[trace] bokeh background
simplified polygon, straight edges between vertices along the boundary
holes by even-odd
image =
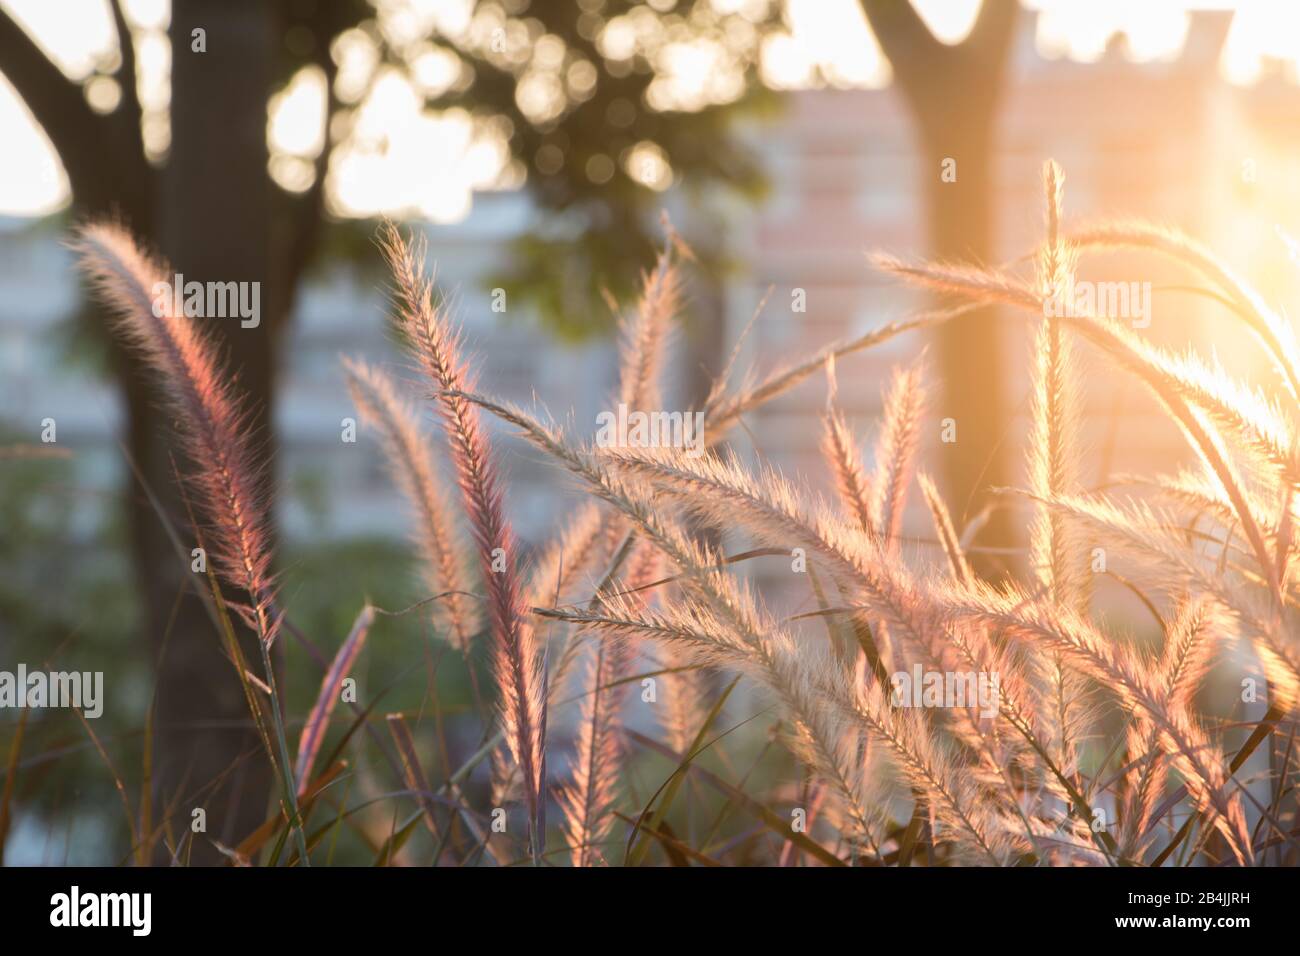
[[[1284,309],[1299,300],[1291,232],[1300,230],[1300,7],[1288,2],[895,0],[558,0],[285,0],[281,2],[0,0],[0,510],[0,669],[22,661],[105,671],[109,704],[94,729],[121,777],[139,785],[147,720],[156,732],[154,785],[163,796],[231,769],[213,795],[229,842],[266,814],[242,724],[239,691],[161,530],[158,507],[184,524],[171,477],[172,454],[146,378],[109,343],[62,244],[70,224],[87,215],[119,215],[190,277],[262,281],[263,326],[217,330],[259,414],[256,426],[269,451],[285,603],[296,624],[332,651],[364,600],[399,609],[422,597],[404,539],[407,517],[370,435],[341,444],[341,422],[353,415],[337,357],[350,353],[402,368],[388,331],[384,282],[372,240],[378,217],[393,216],[423,235],[481,370],[481,387],[591,431],[617,380],[612,300],[626,307],[662,236],[661,211],[695,252],[671,367],[671,409],[697,402],[747,326],[738,366],[769,367],[928,305],[868,267],[868,250],[1005,262],[1027,252],[1042,232],[1041,161],[1054,156],[1066,170],[1066,214],[1073,223],[1124,214],[1172,223],[1201,238]],[[17,764],[13,818],[0,827],[4,863],[116,862],[127,855],[112,775],[80,722],[55,713],[36,724]],[[980,513],[988,486],[1014,483],[1025,405],[1025,349],[1020,325],[993,317],[927,349],[941,387],[935,414],[961,416],[962,451],[933,463],[962,522]],[[384,619],[362,664],[367,688],[394,688],[384,708],[416,707],[435,689],[457,752],[476,742],[454,719],[468,705],[464,671],[436,657],[418,619]],[[1098,483],[1114,472],[1168,465],[1181,451],[1137,389],[1099,378],[1088,399]],[[1229,367],[1247,361],[1236,340],[1214,336],[1215,311],[1150,262],[1112,255],[1085,276],[1156,284],[1151,337],[1212,348]],[[794,474],[820,474],[814,461],[825,382],[819,378],[754,415],[734,444]],[[574,498],[545,463],[510,445],[508,510],[529,547],[546,539]],[[927,344],[911,335],[841,365],[838,399],[869,443],[886,371]],[[1016,515],[999,508],[983,533],[989,568],[1015,562]],[[319,678],[289,661],[284,683],[302,713]],[[0,712],[0,759],[10,751],[15,716]],[[956,159],[957,183],[941,180],[943,159]],[[44,419],[57,422],[57,442],[41,442]]]

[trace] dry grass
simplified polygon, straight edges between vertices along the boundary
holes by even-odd
[[[765,377],[721,378],[703,407],[710,451],[698,459],[673,448],[600,447],[535,415],[476,393],[460,354],[459,337],[424,272],[423,253],[389,226],[382,237],[406,344],[423,373],[424,398],[445,423],[441,447],[457,474],[464,515],[452,514],[413,402],[380,372],[354,360],[347,367],[358,410],[382,434],[398,486],[410,501],[435,625],[448,644],[469,656],[485,641],[500,717],[474,758],[431,783],[405,721],[389,717],[400,760],[390,785],[405,786],[438,846],[437,860],[593,864],[649,861],[899,865],[1297,863],[1294,755],[1283,741],[1300,699],[1300,649],[1296,643],[1297,349],[1289,326],[1206,249],[1165,229],[1127,223],[1070,233],[1062,224],[1063,172],[1050,162],[1044,172],[1047,229],[1029,275],[875,258],[879,268],[962,301],[831,348]],[[1025,485],[1013,500],[1030,511],[1027,558],[1015,579],[993,585],[976,577],[949,507],[921,462],[929,385],[922,360],[899,370],[887,388],[872,468],[867,468],[854,425],[835,405],[835,363],[904,332],[934,326],[991,303],[1028,314],[1034,353]],[[236,407],[198,334],[181,319],[147,320],[131,292],[153,269],[117,229],[97,225],[80,233],[82,259],[168,381],[189,435],[202,502],[226,582],[249,596],[251,619],[271,631],[269,557],[259,543],[261,514],[247,495],[253,465],[238,438]],[[1276,372],[1275,381],[1245,384],[1194,355],[1166,352],[1104,315],[1056,315],[1044,305],[1068,285],[1079,256],[1119,244],[1170,256],[1206,280],[1230,316],[1254,334]],[[1080,352],[1095,351],[1144,384],[1186,438],[1199,470],[1127,476],[1091,493],[1082,481]],[[837,502],[816,500],[762,462],[753,464],[718,446],[746,414],[823,370],[829,385],[822,449]],[[527,563],[505,521],[504,486],[481,416],[496,416],[583,488],[589,498]],[[654,412],[681,281],[672,237],[624,321],[620,384],[611,401]],[[775,710],[779,740],[799,769],[749,797],[741,769],[702,770],[704,756],[724,749],[718,674],[738,677]],[[1237,669],[1222,650],[1248,647],[1265,676],[1265,720],[1232,728],[1246,713],[1202,713],[1197,700],[1217,669]],[[649,737],[624,725],[631,694],[648,675],[658,677],[659,753],[673,755],[659,789],[634,796],[627,774]],[[893,697],[894,676],[915,671],[996,677],[991,699],[906,708]],[[1142,648],[1129,628],[1098,612],[1098,548],[1160,621],[1160,647]],[[815,595],[819,611],[783,621],[738,567],[763,558],[779,571],[795,557],[794,584]],[[752,817],[749,835],[727,837],[678,806],[710,786],[727,794],[721,813]],[[903,514],[915,482],[939,547],[926,551],[904,548]],[[529,823],[526,845],[477,824],[508,798],[524,802]],[[300,796],[330,716],[326,681],[298,758]],[[492,755],[493,788],[477,807],[463,786],[477,763]],[[463,569],[458,526],[464,519],[479,555],[478,587]],[[548,731],[548,714],[576,710],[573,744]],[[332,673],[345,672],[360,651],[365,629],[346,643]],[[730,556],[718,545],[740,533],[759,548]]]

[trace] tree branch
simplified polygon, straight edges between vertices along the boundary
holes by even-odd
[[[964,105],[961,118],[969,121],[971,111],[987,114],[996,104],[1001,77],[1018,20],[1019,0],[984,0],[971,33],[960,45],[943,44],[932,35],[909,0],[859,0],[865,15],[895,74],[900,90],[911,103],[921,126],[946,125],[954,120],[953,104],[960,100]]]
[[[910,95],[922,86],[925,73],[931,71],[948,59],[944,45],[934,37],[909,0],[859,0],[870,27],[903,88]]]
[[[80,86],[72,81],[48,59],[35,42],[9,14],[0,7],[0,61],[3,73],[25,102],[43,128],[68,169],[70,177],[74,175],[72,166],[78,162],[77,155],[86,144],[94,141],[98,119],[84,98]]]
[[[997,70],[1006,62],[1006,55],[1014,36],[1020,12],[1020,0],[983,0],[975,25],[963,45],[970,48],[975,58]]]
[[[87,103],[80,85],[66,76],[9,14],[0,8],[0,62],[4,74],[26,104],[51,141],[69,177],[74,196],[84,208],[104,213],[115,205],[139,219],[147,220],[152,210],[151,175],[140,144],[138,113],[133,117],[119,111],[106,115],[97,114]],[[130,102],[134,102],[134,59],[128,32],[122,41],[123,64],[132,63]],[[148,222],[134,222],[136,228],[148,228]]]
[[[123,98],[119,108],[123,124],[129,129],[139,131],[142,117],[142,107],[139,99],[134,44],[130,29],[124,15],[122,0],[111,0],[110,4],[118,37],[121,60],[118,76]]]

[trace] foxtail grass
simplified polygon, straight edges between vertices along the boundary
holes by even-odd
[[[387,225],[379,244],[391,273],[397,326],[443,434],[436,442],[419,427],[420,407],[372,365],[347,359],[348,383],[363,420],[379,433],[397,484],[416,516],[416,552],[428,587],[441,597],[434,628],[471,661],[480,616],[499,708],[474,754],[438,783],[402,715],[387,718],[401,795],[414,795],[420,812],[381,847],[387,863],[423,821],[437,861],[513,860],[512,836],[488,834],[479,817],[518,800],[529,813],[527,860],[587,866],[618,863],[607,847],[627,842],[626,862],[662,858],[681,865],[751,860],[758,842],[719,837],[738,809],[775,842],[773,863],[1139,865],[1295,862],[1295,760],[1274,750],[1267,775],[1245,775],[1246,761],[1300,705],[1300,650],[1296,643],[1297,352],[1292,331],[1277,311],[1204,246],[1169,229],[1134,222],[1069,229],[1062,170],[1051,162],[1043,167],[1044,235],[1033,251],[1002,270],[874,256],[877,269],[955,300],[951,305],[883,325],[762,374],[732,374],[739,349],[701,403],[708,447],[699,457],[671,447],[598,446],[590,434],[481,392],[464,358],[461,335],[426,271],[423,247]],[[982,580],[969,551],[973,525],[958,526],[929,453],[937,390],[922,352],[886,379],[873,456],[862,451],[871,427],[841,406],[836,379],[859,352],[996,305],[1029,320],[1029,419],[1022,483],[1001,493],[998,505],[1024,510],[1027,533],[1003,581]],[[127,335],[160,373],[181,421],[223,582],[246,597],[245,617],[269,643],[277,631],[265,514],[257,507],[255,458],[229,385],[190,321],[152,311],[144,291],[161,271],[111,225],[80,231],[76,246]],[[1205,299],[1254,336],[1272,369],[1267,382],[1240,381],[1194,351],[1164,349],[1109,317],[1055,308],[1084,256],[1121,247],[1168,256],[1208,283]],[[1084,414],[1096,356],[1102,368],[1140,381],[1183,437],[1193,464],[1173,473],[1105,474],[1099,488],[1084,481]],[[675,317],[683,305],[688,251],[672,233],[621,320],[617,382],[608,399],[647,413],[664,405]],[[827,375],[819,460],[831,498],[727,440],[768,405],[819,374]],[[503,444],[488,437],[492,419],[577,486],[578,502],[529,556],[506,519]],[[737,680],[753,690],[786,770],[760,800],[703,765],[714,754],[730,774],[729,730],[717,730]],[[1238,641],[1254,652],[1270,710],[1230,752],[1230,716],[1201,709],[1225,650]],[[363,614],[329,669],[305,723],[287,804],[301,840],[296,805],[330,722],[334,686],[361,655],[370,620]],[[898,678],[915,673],[996,675],[992,698],[911,706]],[[663,679],[656,740],[630,725],[628,687]],[[690,782],[726,795],[726,809],[704,827],[695,808],[676,819]],[[673,772],[636,812],[645,752],[669,756]],[[1128,621],[1103,613],[1100,590],[1116,584],[1140,599],[1143,617]],[[461,567],[458,521],[471,529],[478,580]],[[442,460],[456,473],[460,515],[438,480]],[[561,849],[547,853],[547,805],[557,806]],[[547,716],[564,707],[576,713],[570,742]],[[568,772],[548,780],[548,753],[569,754]],[[793,799],[808,830],[796,830],[776,804]],[[481,762],[491,764],[481,793],[465,783]],[[1154,621],[1160,640],[1145,647],[1135,632]],[[1095,567],[1098,548],[1116,567]],[[707,674],[732,681],[718,693]]]

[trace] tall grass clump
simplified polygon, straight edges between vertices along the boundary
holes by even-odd
[[[234,607],[258,638],[271,705],[285,806],[294,825],[301,859],[308,861],[270,652],[281,623],[274,609],[268,517],[258,494],[259,466],[248,436],[248,417],[216,359],[214,347],[188,316],[176,315],[165,297],[155,297],[155,286],[170,282],[171,270],[142,252],[119,224],[102,223],[85,225],[75,235],[72,245],[82,268],[111,311],[117,333],[143,356],[158,378],[180,425],[180,433],[191,467],[188,474],[199,507],[206,517],[201,534],[223,579],[242,596],[240,604],[221,603],[223,607]],[[247,678],[238,645],[232,636],[226,645],[248,693]],[[262,727],[261,710],[249,693],[249,705]],[[278,761],[263,733],[270,760]]]
[[[635,440],[616,445],[481,392],[463,355],[461,335],[425,268],[423,247],[387,225],[380,235],[401,342],[419,374],[413,388],[359,359],[344,360],[349,389],[363,420],[377,435],[410,512],[423,593],[413,594],[437,634],[471,669],[486,660],[496,712],[474,711],[482,737],[467,759],[451,759],[401,713],[387,716],[388,742],[363,708],[323,771],[311,776],[333,713],[330,689],[360,658],[381,612],[367,605],[331,664],[304,729],[286,812],[242,848],[253,854],[296,816],[333,803],[340,820],[405,800],[414,813],[379,842],[378,862],[721,865],[1245,865],[1298,862],[1295,753],[1286,742],[1300,697],[1300,649],[1296,642],[1297,351],[1291,326],[1206,248],[1166,228],[1130,223],[1067,228],[1063,170],[1049,161],[1043,171],[1045,234],[1035,251],[1003,270],[873,257],[876,268],[947,297],[944,306],[833,345],[770,372],[733,375],[734,355],[703,402],[705,452]],[[999,492],[997,506],[1023,509],[1027,534],[1004,579],[983,580],[972,560],[971,527],[957,522],[927,459],[939,390],[920,354],[888,379],[875,440],[840,407],[836,370],[873,345],[955,321],[993,304],[1026,317],[1030,355],[1023,484]],[[253,451],[243,442],[238,402],[191,321],[147,310],[154,267],[115,226],[82,229],[76,248],[117,316],[117,327],[160,371],[185,432],[193,482],[225,584],[241,593],[243,617],[270,641],[278,627]],[[1122,246],[1171,258],[1205,282],[1231,328],[1244,324],[1268,360],[1269,379],[1244,383],[1193,351],[1169,351],[1108,316],[1060,308],[1084,256]],[[1090,486],[1084,416],[1094,359],[1143,385],[1186,443],[1192,465],[1178,472],[1110,475]],[[661,412],[688,251],[672,233],[622,322],[615,403],[646,413]],[[728,442],[762,406],[821,373],[828,379],[820,447],[828,498]],[[550,538],[526,552],[512,531],[501,443],[488,436],[492,419],[556,469],[581,496]],[[367,736],[386,758],[365,768],[371,800],[354,805],[325,791],[342,749],[366,747]],[[1254,666],[1263,674],[1263,715],[1206,703]],[[914,673],[968,682],[956,700],[906,690]],[[1117,589],[1141,599],[1142,619],[1113,614],[1102,596]],[[504,804],[527,812],[526,839],[495,825]],[[432,856],[411,850],[422,821]],[[316,840],[298,847],[302,863],[321,851]],[[909,513],[933,530],[907,535]],[[442,425],[436,440],[423,427],[431,413]],[[440,476],[454,473],[460,507]]]

